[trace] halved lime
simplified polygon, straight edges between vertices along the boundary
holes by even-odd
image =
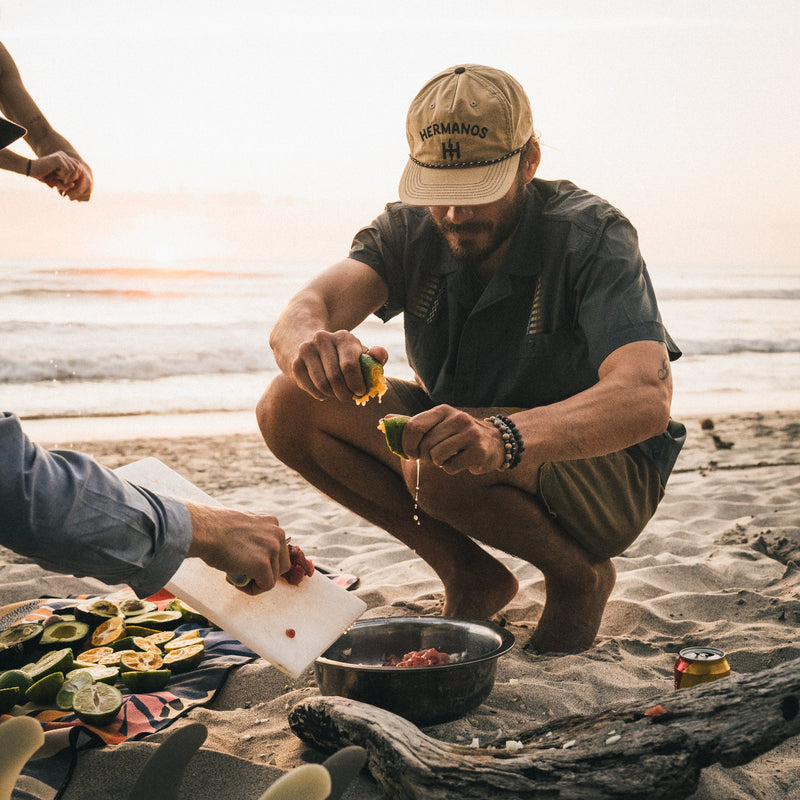
[[[136,670],[120,673],[120,679],[132,693],[139,693],[156,692],[162,690],[167,684],[171,676],[171,671],[167,669],[161,669],[157,670],[152,670],[138,671]]]
[[[94,647],[109,646],[125,637],[126,635],[126,625],[123,617],[111,617],[96,628],[92,634],[91,642]]]
[[[380,420],[377,428],[384,433],[387,445],[390,451],[404,459],[408,458],[402,446],[402,438],[404,428],[410,417],[404,415],[400,415],[390,414]]]
[[[32,681],[29,675],[21,669],[13,669],[0,674],[0,689],[13,688],[18,688],[22,694],[32,685]]]
[[[64,674],[74,668],[74,660],[72,648],[64,648],[62,649],[48,652],[35,663],[26,665],[23,669],[30,678],[34,682],[52,673],[58,672],[62,673],[62,680]]]
[[[56,706],[61,710],[68,711],[72,710],[74,695],[81,689],[94,683],[94,678],[88,670],[78,670],[70,673],[72,677],[64,681],[57,693],[55,700]]]
[[[162,647],[165,643],[170,641],[175,638],[175,632],[170,630],[168,631],[160,631],[144,637],[150,642],[160,647]]]
[[[129,654],[134,654],[138,651],[130,650],[111,651],[113,653],[101,657],[97,662],[98,664],[106,666],[118,666],[121,662],[122,657]]]
[[[124,654],[120,659],[121,669],[124,667],[129,671],[146,671],[159,670],[162,666],[163,662],[163,658],[160,652],[150,651],[143,651],[139,652],[132,652]]]
[[[64,674],[61,672],[51,672],[32,684],[25,692],[25,698],[30,701],[43,706],[53,705],[56,697],[64,682]]]
[[[196,631],[190,631],[192,632],[185,633],[172,640],[167,642],[163,645],[163,649],[168,652],[172,650],[180,649],[184,647],[192,646],[198,644],[204,645],[204,638],[199,635]]]
[[[379,402],[387,390],[387,385],[382,364],[370,355],[365,353],[360,356],[359,364],[367,391],[364,395],[358,396],[354,395],[352,399],[359,405],[363,405],[367,403],[371,397],[377,397]]]
[[[205,649],[203,644],[197,644],[182,648],[169,651],[165,656],[163,662],[164,666],[177,671],[185,671],[196,667],[202,660],[205,654]]]
[[[94,664],[89,666],[74,670],[70,672],[65,676],[66,680],[70,680],[79,672],[85,672],[89,673],[95,682],[101,682],[113,684],[116,680],[119,674],[119,668],[115,666],[106,666]]]
[[[98,663],[102,657],[110,655],[114,653],[114,649],[109,646],[102,646],[89,649],[84,651],[79,654],[77,660],[83,663]]]
[[[119,689],[104,683],[95,683],[79,690],[73,697],[73,710],[81,721],[91,725],[104,726],[112,722],[118,715],[122,705],[123,697]]]

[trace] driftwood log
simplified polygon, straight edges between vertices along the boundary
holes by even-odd
[[[763,672],[737,676],[643,701],[617,705],[589,716],[571,716],[537,727],[509,733],[507,740],[523,743],[520,750],[477,748],[435,740],[404,719],[374,706],[338,697],[311,697],[293,707],[288,720],[291,728],[305,743],[329,752],[349,745],[360,745],[368,751],[368,769],[390,800],[436,800],[447,798],[466,800],[541,798],[564,800],[604,800],[608,798],[646,798],[650,800],[679,800],[695,792],[702,769],[717,762],[726,767],[744,764],[800,731],[800,658]]]

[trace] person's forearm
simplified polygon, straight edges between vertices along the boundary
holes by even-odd
[[[7,149],[0,150],[0,169],[23,175],[26,175],[29,171],[29,165],[30,159]]]
[[[300,293],[293,298],[279,317],[270,334],[269,343],[278,366],[285,374],[290,375],[293,362],[302,343],[309,340],[318,330],[332,330],[330,315],[325,304],[312,293],[306,291]]]
[[[161,588],[181,564],[191,543],[191,520],[185,504],[130,485],[83,453],[47,451],[37,446],[24,436],[16,417],[4,413],[0,417],[0,543],[53,571],[92,576],[108,583],[128,583],[142,596]]]
[[[651,346],[648,359],[632,367],[629,361],[619,358],[620,368],[608,370],[594,386],[564,401],[515,413],[510,415],[522,437],[526,451],[521,463],[537,468],[539,463],[596,457],[624,449],[663,432],[669,423],[672,390],[671,371],[665,350],[660,368],[658,354]]]

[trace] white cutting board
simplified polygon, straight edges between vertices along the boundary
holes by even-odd
[[[197,558],[187,558],[166,586],[169,591],[199,611],[221,628],[282,671],[296,678],[366,611],[366,604],[357,597],[318,572],[304,578],[297,587],[280,578],[273,590],[254,596],[245,594],[228,583],[225,574]],[[146,458],[114,470],[120,477],[150,490],[193,502],[218,506],[222,505],[155,458]],[[295,632],[293,639],[286,635],[287,628]],[[293,540],[293,544],[302,547],[302,541]]]

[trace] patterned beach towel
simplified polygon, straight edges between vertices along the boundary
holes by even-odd
[[[187,672],[174,674],[164,691],[145,694],[132,694],[121,684],[117,684],[123,693],[123,706],[116,720],[106,727],[95,727],[81,722],[75,714],[56,709],[27,706],[14,709],[40,721],[45,732],[45,738],[61,748],[52,756],[28,762],[12,795],[12,800],[57,800],[64,792],[77,759],[78,753],[88,748],[109,745],[117,745],[127,740],[138,739],[165,728],[192,708],[208,703],[222,685],[230,668],[252,661],[257,655],[225,632],[194,624],[183,624],[176,628],[177,635],[194,629],[205,638],[205,656],[198,667]],[[19,622],[41,619],[75,604],[77,600],[89,600],[97,598],[71,598],[30,601],[0,619],[0,629]],[[150,598],[161,610],[172,599],[172,595],[163,591]],[[105,598],[117,600],[136,596],[128,590]],[[1,715],[0,722],[9,716]]]

